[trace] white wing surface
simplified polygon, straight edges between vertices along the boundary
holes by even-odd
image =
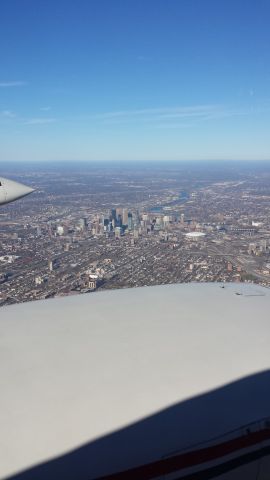
[[[0,205],[2,205],[15,201],[24,197],[28,195],[34,191],[34,189],[23,184],[18,182],[1,177],[0,178]]]
[[[180,284],[111,291],[28,303],[2,308],[0,312],[0,478],[34,478],[94,479],[102,477],[111,479],[190,478],[191,473],[226,467],[229,475],[239,468],[246,469],[244,476],[227,478],[254,478],[260,461],[267,467],[267,452],[270,436],[269,422],[270,412],[270,291],[262,287],[244,284]],[[248,458],[239,467],[239,459]]]

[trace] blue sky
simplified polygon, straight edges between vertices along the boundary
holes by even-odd
[[[151,160],[225,159],[270,159],[270,2],[266,0],[16,0],[2,0],[0,6],[0,161],[55,160]]]

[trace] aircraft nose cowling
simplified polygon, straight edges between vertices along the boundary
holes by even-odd
[[[34,189],[18,182],[0,177],[0,205],[8,203],[19,199],[33,192],[35,190]]]

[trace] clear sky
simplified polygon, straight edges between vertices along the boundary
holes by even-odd
[[[217,159],[270,159],[270,0],[0,0],[0,161],[13,160],[146,160]]]

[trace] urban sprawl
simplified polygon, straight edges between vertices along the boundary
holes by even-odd
[[[0,209],[0,306],[32,300],[111,289],[181,282],[251,282],[270,287],[270,166],[256,170],[254,163],[248,168],[225,166],[216,169],[194,165],[189,169],[184,165],[134,166],[125,169],[120,166],[65,168],[47,170],[31,168],[13,173],[11,177],[37,188],[33,195]]]

